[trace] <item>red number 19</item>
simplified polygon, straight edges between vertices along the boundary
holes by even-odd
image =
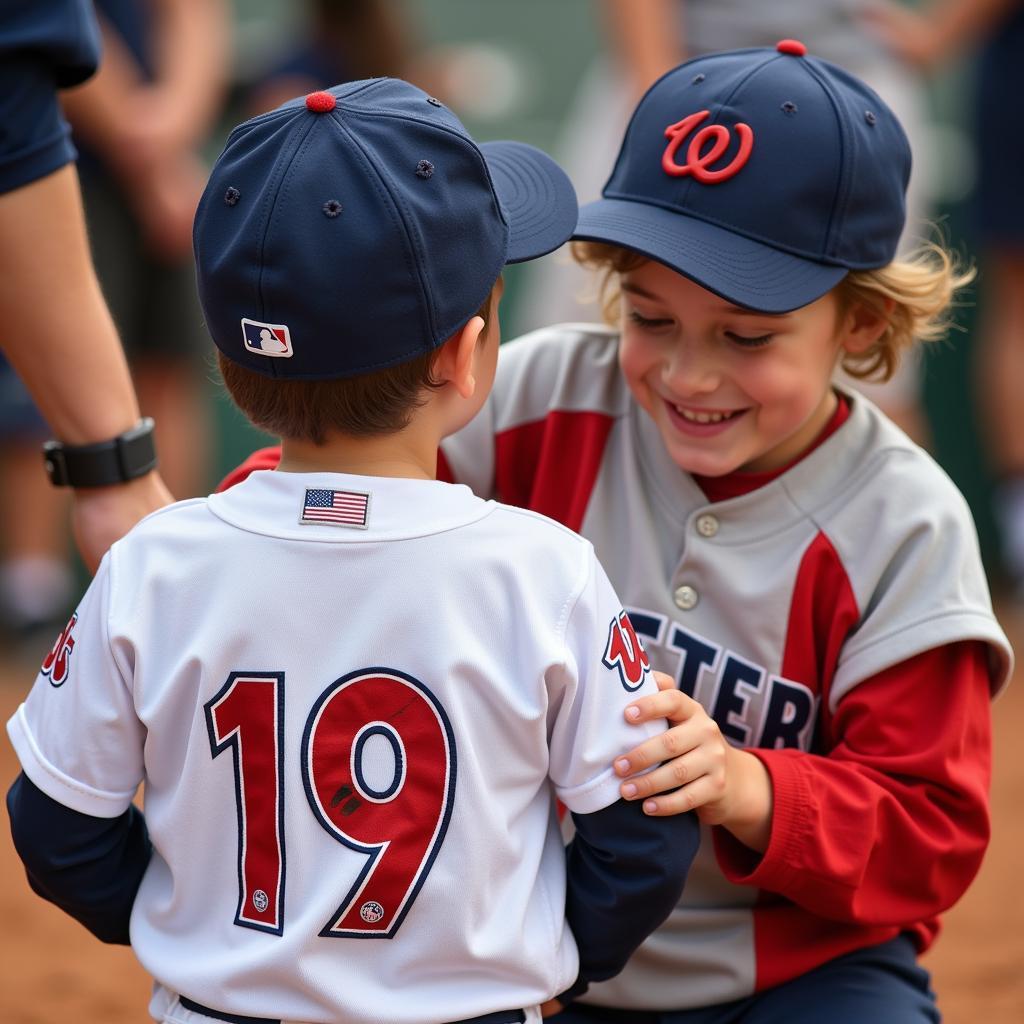
[[[306,721],[302,739],[301,770],[307,799],[320,824],[341,844],[366,855],[366,864],[342,902],[320,932],[322,936],[391,938],[404,920],[440,849],[450,820],[456,777],[454,736],[447,715],[434,696],[419,681],[391,669],[363,669],[340,678],[320,695]],[[235,924],[281,934],[283,930],[285,842],[283,831],[283,673],[232,673],[224,687],[205,707],[212,755],[233,749],[239,834],[239,902]]]

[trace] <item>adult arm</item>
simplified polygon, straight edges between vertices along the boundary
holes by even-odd
[[[995,30],[1011,10],[1020,5],[1020,0],[934,0],[920,8],[909,8],[903,3],[879,2],[868,6],[863,15],[869,25],[887,46],[903,59],[926,70],[934,69],[943,61],[973,45]]]
[[[64,106],[78,138],[89,143],[120,183],[126,200],[130,204],[152,254],[173,263],[190,255],[192,220],[207,175],[198,152],[222,104],[228,64],[228,20],[223,0],[159,0],[154,6],[152,78],[148,76],[119,34],[101,19],[106,56],[97,74],[88,83],[64,95]]]
[[[675,0],[645,0],[641,4],[631,0],[604,0],[602,12],[610,50],[617,59],[626,75],[636,99],[661,75],[686,58],[683,34],[682,4]]]
[[[151,855],[152,849],[143,815],[134,805],[116,818],[93,817],[65,807],[41,791],[21,772],[7,794],[7,804],[15,848],[24,865],[30,886],[40,896],[60,908],[104,942],[129,945],[129,921],[134,900]]]
[[[107,440],[137,425],[139,410],[125,358],[91,263],[75,167],[67,164],[58,171],[0,196],[0,252],[13,254],[0,278],[0,312],[4,317],[3,348],[57,438],[72,446]],[[140,518],[172,500],[157,472],[152,472],[129,483],[103,488],[76,490],[73,515],[76,537],[86,565],[94,570],[105,550]]]
[[[219,111],[227,83],[229,41],[228,14],[223,0],[158,0],[153,5],[155,47],[152,80],[148,79],[129,48],[108,23],[100,19],[105,57],[97,73],[87,83],[64,94],[63,105],[78,134],[101,152],[116,170],[127,175],[140,166],[151,167],[172,154],[195,148],[204,140]]]

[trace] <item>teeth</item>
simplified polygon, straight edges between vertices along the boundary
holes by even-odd
[[[730,414],[713,412],[695,412],[676,406],[676,409],[683,418],[689,421],[703,424],[712,423],[717,423],[729,418]]]

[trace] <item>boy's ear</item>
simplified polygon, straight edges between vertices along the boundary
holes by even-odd
[[[440,348],[434,367],[434,373],[437,378],[452,385],[460,396],[465,399],[471,398],[475,391],[476,383],[473,371],[478,343],[485,326],[484,318],[475,315],[462,329],[448,339]]]
[[[842,346],[849,353],[858,354],[866,351],[877,342],[890,323],[890,317],[895,305],[895,300],[887,297],[881,297],[882,309],[877,309],[862,302],[854,302],[846,312],[844,316],[840,334]]]

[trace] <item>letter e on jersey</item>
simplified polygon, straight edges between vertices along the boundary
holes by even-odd
[[[602,661],[610,669],[617,669],[623,686],[629,693],[637,690],[644,680],[646,674],[650,669],[650,662],[624,609],[611,620],[606,648]]]

